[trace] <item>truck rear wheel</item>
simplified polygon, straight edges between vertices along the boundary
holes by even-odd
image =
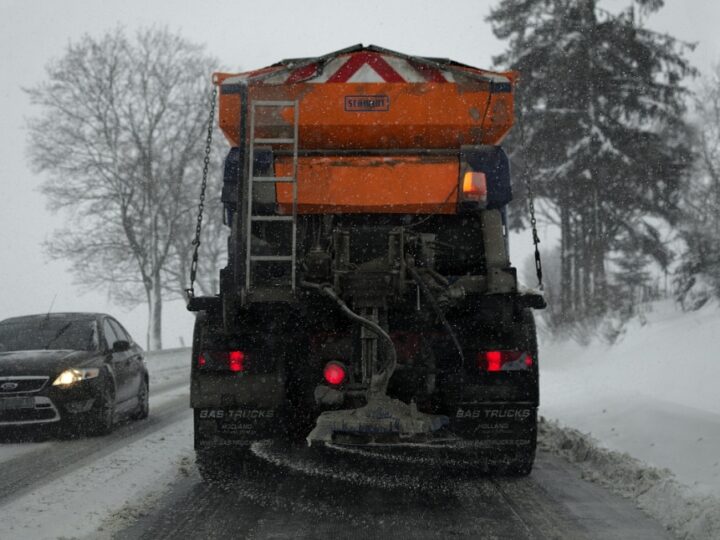
[[[528,426],[530,432],[529,437],[529,447],[525,450],[521,451],[507,468],[506,472],[508,475],[521,477],[527,476],[531,473],[534,463],[537,444],[537,411],[536,409]],[[529,351],[535,363],[534,369],[538,370],[538,352],[536,327],[533,313],[531,309],[523,309],[520,315],[520,319],[517,336],[517,342],[520,349]],[[539,384],[537,377],[535,385]],[[538,390],[536,387],[536,397]]]
[[[498,444],[492,448],[484,448],[476,451],[476,460],[479,465],[483,465],[483,471],[495,475],[522,477],[530,474],[533,468],[535,458],[537,441],[537,414],[534,410],[530,417],[523,421],[522,430],[502,437],[515,437],[515,444],[511,444],[512,439],[506,440],[500,439],[493,441]],[[486,443],[490,441],[479,439],[478,442]]]
[[[520,377],[513,380],[508,378],[504,384],[513,391],[513,397],[507,401],[483,400],[473,401],[473,395],[465,395],[466,403],[458,403],[457,407],[451,410],[460,435],[476,442],[478,446],[476,453],[477,463],[485,465],[483,469],[492,474],[515,476],[526,476],[531,473],[535,457],[537,442],[538,354],[535,323],[532,310],[524,309],[517,314],[512,323],[512,327],[503,336],[489,346],[493,348],[526,351],[532,359],[530,370],[519,373]],[[478,386],[478,397],[490,386]]]
[[[222,445],[214,446],[208,445],[207,441],[200,440],[197,429],[194,431],[195,460],[198,472],[205,483],[222,484],[242,475],[247,472],[248,460],[250,454],[248,445]]]
[[[535,456],[535,450],[533,447],[532,451],[523,452],[505,468],[504,473],[509,476],[522,477],[528,476],[532,472]]]
[[[224,475],[223,474],[222,469],[219,465],[220,461],[214,451],[207,449],[195,450],[195,460],[198,471],[203,481],[207,483],[216,483],[221,481]]]
[[[227,465],[227,459],[222,447],[214,447],[211,442],[201,431],[199,424],[198,412],[197,409],[194,413],[194,422],[193,431],[196,465],[203,482],[215,484],[222,483],[228,475]],[[193,336],[193,347],[192,354],[193,364],[195,364],[203,346],[212,332],[210,320],[206,312],[199,312],[195,321]]]
[[[242,476],[246,471],[248,465],[247,462],[249,451],[248,447],[234,447],[230,448],[206,448],[196,450],[196,465],[202,479],[205,483],[214,484],[222,484],[230,482],[235,478]]]

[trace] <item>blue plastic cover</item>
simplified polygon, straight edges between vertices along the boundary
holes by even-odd
[[[237,198],[237,188],[238,182],[241,176],[240,170],[243,157],[240,148],[234,147],[230,149],[224,164],[223,189],[221,198],[224,203],[231,205],[235,205]],[[257,176],[272,176],[273,156],[271,149],[260,148],[255,150],[254,157],[254,174]]]
[[[461,160],[469,165],[473,171],[485,173],[487,181],[487,209],[500,209],[507,205],[512,199],[512,193],[509,161],[505,152],[500,146],[484,146],[463,147],[461,153]]]

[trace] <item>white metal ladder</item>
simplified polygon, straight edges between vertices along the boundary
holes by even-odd
[[[251,102],[250,117],[249,164],[246,223],[246,260],[245,289],[249,294],[253,285],[252,276],[253,263],[261,262],[285,262],[291,264],[290,277],[290,291],[294,294],[296,286],[297,185],[299,108],[298,101],[267,101],[259,100]],[[262,221],[286,222],[292,227],[291,248],[291,254],[259,255],[253,255],[253,246],[252,223]],[[261,215],[253,214],[253,188],[256,183],[292,183],[292,215]],[[284,177],[268,176],[254,176],[254,169],[255,149],[256,145],[293,145],[292,174]],[[269,107],[286,108],[293,108],[293,138],[258,138],[255,131],[256,123],[256,112],[258,108],[271,108]]]

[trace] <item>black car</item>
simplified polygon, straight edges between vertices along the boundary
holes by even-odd
[[[0,429],[15,426],[50,424],[54,423],[98,435],[110,432],[117,418],[126,417],[140,419],[148,416],[149,380],[142,349],[132,339],[127,331],[113,318],[104,314],[78,313],[52,313],[11,318],[0,321]]]

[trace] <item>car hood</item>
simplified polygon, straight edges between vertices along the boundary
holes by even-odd
[[[82,367],[100,354],[95,351],[49,350],[33,350],[29,351],[22,351],[0,352],[0,377],[23,375],[32,375],[53,376],[71,367]]]

